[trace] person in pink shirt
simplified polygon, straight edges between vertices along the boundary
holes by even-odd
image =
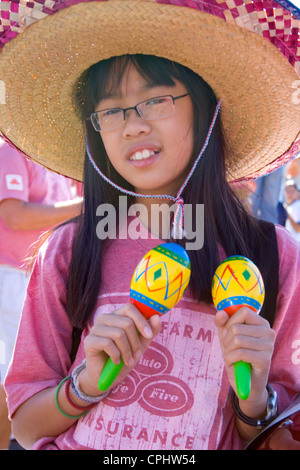
[[[31,161],[17,151],[0,140],[0,301],[0,338],[3,352],[0,363],[1,381],[3,383],[12,354],[26,288],[29,278],[26,272],[26,259],[30,257],[34,244],[45,231],[62,222],[79,214],[82,205],[80,199],[76,201],[72,192],[72,181],[60,175],[54,173]],[[10,422],[7,418],[7,411],[3,389],[1,385],[0,447],[5,449],[10,433]]]
[[[282,58],[275,44],[262,34],[261,19],[268,11],[246,1],[231,13],[228,6],[208,0],[202,2],[109,0],[104,2],[59,2],[59,11],[36,21],[23,32],[22,41],[12,40],[0,55],[8,101],[0,110],[0,129],[6,137],[49,168],[84,181],[84,211],[76,220],[62,224],[49,235],[34,259],[13,357],[4,383],[15,436],[23,447],[36,450],[137,450],[182,452],[209,449],[243,449],[287,407],[300,391],[299,357],[300,247],[284,228],[254,218],[243,206],[228,185],[229,179],[253,178],[292,157],[299,144],[300,108],[286,97],[298,75],[291,56]],[[171,240],[186,249],[191,261],[191,279],[182,299],[169,313],[145,318],[129,298],[130,283],[135,267],[149,250]],[[232,317],[214,307],[211,290],[215,269],[227,256],[244,255],[260,268],[267,296],[259,316],[250,306],[242,306]],[[10,64],[13,50],[15,69],[19,55],[26,63],[29,85],[23,89],[34,96],[30,113],[37,118],[27,128],[19,115],[12,117],[18,94],[14,89]],[[243,360],[251,365],[251,392],[247,398],[239,398],[234,375],[234,364]],[[124,367],[105,391],[97,385],[108,358]],[[270,118],[277,114],[279,100],[282,107],[280,123]],[[160,203],[165,202],[169,213],[160,214]],[[236,11],[241,13],[241,21],[234,22]],[[43,38],[35,53],[36,37]],[[256,20],[250,31],[243,27]],[[294,62],[298,68],[300,58],[295,55]],[[53,38],[63,47],[54,47]],[[300,446],[291,436],[292,445]]]

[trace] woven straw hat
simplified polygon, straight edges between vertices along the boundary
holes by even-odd
[[[222,118],[229,145],[227,164],[229,180],[256,177],[271,171],[300,152],[300,38],[299,34],[300,12],[285,0],[115,0],[83,2],[76,0],[45,0],[16,2],[1,1],[0,34],[0,135],[32,159],[57,172],[81,181],[84,158],[84,129],[74,105],[74,87],[83,71],[99,60],[128,53],[143,53],[166,57],[191,68],[210,84],[218,99],[222,99]],[[284,1],[285,9],[279,4]]]

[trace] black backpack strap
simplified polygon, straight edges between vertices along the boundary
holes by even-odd
[[[260,315],[268,321],[272,327],[275,315],[278,291],[279,277],[279,262],[278,247],[276,231],[274,224],[260,220],[261,232],[260,247],[261,245],[260,253],[257,253],[257,260],[255,260],[255,255],[254,253],[253,261],[261,270],[265,286],[265,300]]]

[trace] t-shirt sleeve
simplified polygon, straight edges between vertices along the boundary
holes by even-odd
[[[269,378],[269,382],[274,386],[278,393],[279,411],[285,409],[295,395],[300,392],[300,313],[299,309],[300,301],[300,244],[289,233],[285,228],[278,226],[277,233],[279,256],[279,288],[277,300],[277,305],[275,321],[273,326],[276,333],[276,339]]]
[[[6,145],[0,145],[0,201],[10,198],[17,199],[27,202],[28,200],[28,190],[29,186],[28,181],[28,171],[25,157],[15,150]]]
[[[70,355],[72,336],[72,328],[66,313],[66,287],[71,250],[70,243],[75,224],[68,224],[55,231],[41,249],[33,269],[29,283],[23,309],[13,357],[5,382],[10,417],[22,403],[43,389],[57,385],[67,374],[71,364]]]

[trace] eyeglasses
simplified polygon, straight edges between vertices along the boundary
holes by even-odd
[[[112,130],[122,126],[126,118],[127,111],[134,109],[141,118],[145,120],[159,120],[170,116],[175,113],[175,101],[189,95],[189,93],[188,93],[175,97],[168,95],[156,97],[140,102],[136,106],[127,108],[113,108],[97,111],[91,114],[88,120],[90,120],[95,130],[99,132]]]

